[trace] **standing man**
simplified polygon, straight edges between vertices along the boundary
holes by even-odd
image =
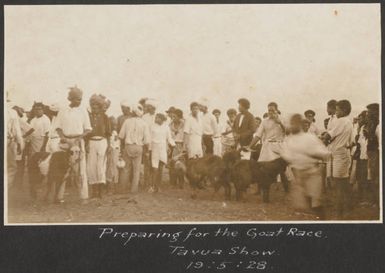
[[[177,109],[173,106],[172,106],[166,111],[165,111],[167,115],[167,124],[170,125],[172,123],[174,114],[176,110]]]
[[[77,185],[79,185],[80,197],[85,204],[88,197],[88,186],[86,168],[86,156],[84,139],[92,130],[89,116],[86,110],[80,106],[82,101],[83,92],[76,86],[70,88],[68,95],[69,105],[60,110],[57,117],[56,130],[61,140],[61,143],[67,143],[70,145],[77,145],[80,149],[79,176],[77,179]],[[64,202],[65,184],[65,180],[58,190],[58,193],[56,197],[58,202]]]
[[[273,102],[268,104],[268,117],[263,120],[255,135],[255,136],[250,145],[250,148],[259,141],[262,140],[262,145],[260,155],[258,161],[270,161],[279,158],[282,147],[282,143],[284,139],[285,135],[285,128],[279,116],[279,112],[277,103]],[[284,171],[279,174],[285,191],[288,192],[288,180]]]
[[[16,111],[12,108],[13,106],[10,100],[7,98],[7,157],[7,177],[8,181],[7,181],[9,188],[13,185],[17,170],[16,155],[21,152],[24,148],[24,142],[19,122],[19,117]],[[8,97],[8,92],[6,96]]]
[[[17,154],[16,161],[17,159],[17,171],[14,183],[14,185],[21,187],[24,179],[24,171],[28,156],[28,147],[29,137],[33,132],[34,130],[28,122],[24,114],[24,109],[20,107],[16,106],[12,107],[17,113],[19,117],[19,123],[23,139],[24,139],[24,144],[25,142],[24,148],[21,152],[21,154]]]
[[[105,103],[105,101],[103,97],[99,95],[93,95],[90,99],[90,105],[91,111],[89,114],[92,130],[86,139],[88,148],[87,167],[87,171],[88,181],[92,190],[91,192],[93,197],[101,198],[102,192],[102,186],[106,184],[106,173],[107,153],[107,149],[109,146],[109,139],[111,135],[111,128],[110,121],[103,108]]]
[[[52,153],[60,150],[59,143],[60,145],[60,138],[56,130],[57,126],[57,116],[60,109],[59,105],[55,103],[49,106],[49,110],[51,113],[51,125],[49,135],[49,139],[47,145],[47,152],[48,152]]]
[[[337,101],[333,99],[327,102],[327,112],[329,117],[326,119],[325,119],[324,123],[326,130],[329,130],[333,128],[334,124],[335,123],[337,119],[336,114],[336,107]]]
[[[30,146],[28,162],[28,166],[30,190],[31,197],[36,200],[37,192],[37,186],[41,183],[43,179],[43,175],[33,170],[38,166],[41,159],[41,152],[46,152],[46,146],[48,142],[49,137],[48,137],[51,127],[51,123],[48,117],[44,113],[44,107],[43,103],[39,102],[35,102],[32,109],[34,116],[30,123],[31,126],[34,130],[30,138]]]
[[[116,124],[117,129],[117,133],[118,135],[123,125],[126,120],[132,117],[132,113],[130,107],[130,103],[126,100],[122,100],[120,106],[121,104],[121,108],[122,114],[117,119],[117,126]],[[126,161],[126,164],[124,168],[119,170],[119,187],[121,186],[126,187],[123,185],[126,185],[131,178],[128,174],[129,173],[128,166],[127,168],[128,164]],[[123,150],[121,150],[122,156],[125,162],[127,159]]]
[[[367,145],[368,167],[368,177],[370,182],[372,182],[372,186],[374,187],[374,191],[376,195],[374,199],[375,202],[378,206],[378,202],[379,194],[378,196],[379,186],[379,166],[380,162],[379,157],[379,150],[381,146],[380,143],[381,139],[380,135],[379,116],[380,112],[378,103],[372,103],[367,106],[367,122],[364,128],[364,133],[367,138]]]
[[[151,139],[149,139],[149,144],[144,147],[143,154],[144,180],[144,185],[147,189],[151,184],[152,178],[151,155]],[[145,113],[142,118],[147,126],[149,131],[150,132],[155,123],[156,103],[157,102],[153,99],[147,99],[145,102],[145,106],[144,111]]]
[[[234,123],[233,132],[235,141],[237,146],[249,146],[252,140],[253,140],[253,136],[256,130],[256,122],[253,115],[249,112],[250,104],[249,100],[245,99],[246,98],[242,98],[238,100],[239,108],[238,106],[239,113],[236,117]]]
[[[305,118],[309,121],[309,127],[308,132],[317,136],[321,135],[320,134],[320,132],[318,128],[315,124],[315,113],[314,111],[309,109],[310,110],[305,111],[304,114]]]
[[[122,150],[126,159],[127,168],[132,174],[131,193],[137,193],[138,191],[139,182],[142,157],[144,153],[144,148],[149,145],[150,137],[150,132],[148,127],[145,122],[142,118],[143,110],[140,104],[131,106],[132,113],[132,117],[126,120],[123,125],[119,133],[119,137],[122,143]]]
[[[367,123],[367,111],[362,111],[358,116],[358,129],[354,130],[355,138],[354,137],[355,145],[355,151],[352,157],[352,160],[356,161],[356,168],[355,177],[353,177],[353,181],[357,182],[358,190],[358,197],[361,198],[364,190],[367,190],[368,172],[368,162],[367,147],[368,141],[364,133],[364,129]],[[355,173],[351,173],[351,182],[352,180],[352,176]]]
[[[251,153],[251,158],[257,161],[258,161],[260,154],[262,146],[261,140],[254,145],[250,147],[253,151]],[[262,122],[262,120],[259,116],[255,117],[256,123],[256,131],[258,131],[258,129],[260,126]]]
[[[337,199],[337,208],[338,216],[342,217],[345,211],[345,209],[350,207],[350,183],[349,183],[351,159],[350,152],[353,130],[353,125],[348,117],[351,112],[351,103],[347,100],[339,100],[336,105],[336,113],[337,119],[332,128],[326,132],[325,137],[329,144],[329,149],[332,154],[332,171],[331,176],[334,182],[335,182]]]
[[[191,113],[186,119],[184,129],[184,133],[185,137],[184,144],[188,153],[188,158],[197,158],[203,156],[202,144],[203,126],[202,121],[199,114],[200,107],[198,103],[194,102],[190,104]]]
[[[333,129],[337,120],[336,113],[336,109],[337,101],[333,99],[327,102],[327,112],[329,116],[324,122],[325,127],[326,131],[331,130]],[[326,177],[326,184],[325,188],[331,188],[332,186],[332,164],[333,156],[331,155],[326,161],[326,175],[324,170],[324,174]],[[321,139],[324,141],[325,145],[329,145],[329,141],[325,139],[325,136],[326,132],[325,132],[321,134]]]
[[[121,103],[121,107],[122,115],[120,115],[117,119],[117,132],[120,132],[120,130],[125,120],[131,117],[131,112],[129,103],[127,100],[123,100]]]
[[[204,154],[208,154],[212,155],[214,151],[214,146],[213,137],[218,134],[218,125],[216,119],[214,115],[208,111],[208,102],[206,99],[202,99],[200,103],[200,110],[202,113],[202,120],[203,130],[202,141],[204,148]]]
[[[30,121],[31,126],[34,130],[30,138],[31,151],[30,156],[37,152],[42,152],[46,150],[46,145],[48,141],[48,137],[51,125],[49,118],[44,114],[44,105],[40,102],[36,102],[33,106],[34,118]]]

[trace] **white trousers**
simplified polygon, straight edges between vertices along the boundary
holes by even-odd
[[[217,156],[222,156],[222,147],[221,138],[219,137],[214,137],[213,140],[214,145],[213,150],[213,154]]]
[[[91,184],[106,183],[106,169],[107,157],[106,153],[107,149],[107,139],[103,138],[105,139],[99,140],[89,140],[89,151],[87,159],[87,169],[88,183]]]
[[[187,151],[188,149],[188,157],[190,158],[201,157],[203,156],[202,141],[202,135],[190,134],[188,140]]]

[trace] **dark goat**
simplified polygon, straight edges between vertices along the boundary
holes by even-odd
[[[192,197],[195,198],[197,189],[204,189],[204,181],[207,180],[212,183],[215,188],[222,175],[225,169],[224,163],[220,157],[212,155],[208,155],[201,158],[193,159],[188,159],[187,164],[186,176],[194,192],[193,191]]]
[[[231,183],[234,184],[236,191],[236,200],[240,200],[242,197],[242,193],[245,192],[250,184],[257,183],[259,188],[262,192],[264,202],[269,202],[269,197],[270,185],[275,182],[277,175],[285,171],[287,164],[282,158],[279,158],[271,161],[259,162],[253,159],[249,160],[240,160],[240,151],[235,151],[224,154],[223,158],[226,168],[221,181],[222,185],[225,189],[225,199],[231,199]]]

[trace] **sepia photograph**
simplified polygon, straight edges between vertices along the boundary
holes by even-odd
[[[42,225],[212,223],[382,223],[381,30],[381,4],[198,4],[174,5],[5,5],[4,13],[4,225]]]

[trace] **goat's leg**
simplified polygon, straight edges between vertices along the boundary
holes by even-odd
[[[53,196],[51,196],[55,193],[56,189],[56,182],[52,176],[48,175],[47,180],[47,188],[44,200],[47,202],[51,202],[53,200]]]
[[[263,200],[264,203],[268,203],[269,201],[269,193],[270,189],[269,188],[271,187],[267,186],[266,188],[266,186],[262,188],[262,192]]]
[[[225,194],[225,200],[229,200],[230,202],[231,198],[231,186],[230,184],[226,184],[225,186],[224,184]]]
[[[179,186],[180,189],[183,189],[184,187],[185,180],[184,175],[183,173],[179,174],[178,173],[177,180],[179,182],[177,182]]]
[[[236,201],[241,201],[242,197],[242,189],[236,188]]]

